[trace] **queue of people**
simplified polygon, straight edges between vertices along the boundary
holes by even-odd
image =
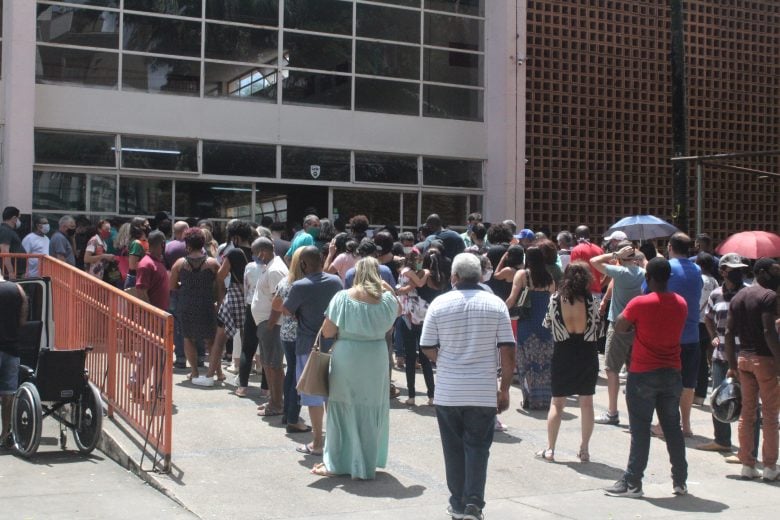
[[[688,493],[684,438],[692,436],[690,407],[700,403],[711,372],[714,389],[728,376],[737,377],[743,385],[744,402],[738,430],[741,477],[777,480],[780,347],[778,340],[777,292],[780,267],[775,259],[756,261],[752,286],[745,283],[748,265],[733,252],[716,259],[705,236],[696,237],[697,257],[688,257],[694,243],[680,232],[669,239],[667,260],[652,246],[634,244],[622,231],[610,234],[599,247],[586,226],[558,233],[555,240],[509,221],[488,225],[477,212],[467,217],[467,231],[461,235],[447,228],[438,215],[431,214],[416,235],[387,226],[372,230],[365,215],[335,225],[310,213],[295,236],[285,237],[276,222],[260,226],[239,219],[228,222],[224,244],[215,242],[211,223],[169,222],[136,217],[115,230],[110,221],[100,221],[84,248],[83,261],[89,274],[123,288],[176,317],[176,368],[189,368],[188,380],[195,386],[213,386],[226,380],[225,369],[238,374],[235,396],[248,397],[252,368],[262,375],[261,394],[269,399],[256,410],[259,417],[279,416],[288,433],[311,433],[311,440],[297,446],[298,453],[323,459],[311,472],[321,476],[348,475],[355,479],[372,479],[388,460],[390,400],[402,396],[391,380],[393,367],[405,370],[407,406],[435,405],[451,498],[447,509],[454,518],[481,519],[483,514],[487,461],[494,431],[505,428],[496,415],[509,408],[509,386],[515,381],[522,391],[521,409],[547,411],[547,443],[535,453],[541,461],[553,462],[567,397],[578,396],[582,436],[576,455],[583,464],[591,461],[590,440],[596,425],[620,425],[620,372],[627,370],[625,403],[631,430],[631,452],[624,476],[605,492],[613,496],[640,497],[651,436],[665,437],[670,456],[674,494]],[[76,262],[75,218],[63,216],[50,240],[47,219],[38,218],[33,232],[18,243],[5,237],[17,227],[18,209],[6,208],[0,244],[8,251],[47,251],[70,264]],[[331,354],[329,398],[301,393],[295,388],[315,344]],[[607,412],[595,418],[593,403],[599,371],[600,342],[603,348],[608,400]],[[733,443],[729,426],[714,420],[714,440],[697,447],[709,451],[731,451]],[[759,400],[761,415],[763,473],[756,469]],[[417,400],[416,370],[421,368],[427,400]],[[3,266],[10,278],[19,276],[18,265]],[[24,272],[33,277],[37,266],[28,261]],[[307,406],[309,425],[300,414]],[[651,425],[656,411],[660,425]]]

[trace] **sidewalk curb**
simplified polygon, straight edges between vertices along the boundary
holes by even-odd
[[[116,419],[105,417],[104,426],[98,443],[97,448],[109,458],[126,470],[134,474],[152,488],[165,496],[190,513],[199,518],[201,518],[192,510],[157,478],[155,472],[151,471],[143,470],[139,464],[122,446],[120,442],[114,437],[114,433],[107,431],[106,426],[109,424],[116,427],[115,423]]]

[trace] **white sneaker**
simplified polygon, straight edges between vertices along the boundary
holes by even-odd
[[[741,472],[741,478],[745,480],[749,480],[759,478],[761,475],[757,469],[753,466],[743,465]]]
[[[762,477],[764,481],[774,481],[780,479],[780,469],[776,465],[774,469],[764,467]]]
[[[206,387],[210,387],[214,386],[214,379],[210,377],[202,376],[198,376],[200,377],[193,378],[191,381],[193,385]]]

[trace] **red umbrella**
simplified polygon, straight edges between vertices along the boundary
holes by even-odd
[[[773,233],[762,231],[746,231],[732,235],[719,245],[717,252],[721,254],[732,253],[736,253],[745,258],[754,259],[765,257],[780,257],[780,236]]]

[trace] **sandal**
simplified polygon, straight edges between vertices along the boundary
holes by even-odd
[[[316,475],[324,477],[330,477],[335,475],[328,471],[324,463],[317,463],[310,471],[310,473]]]
[[[241,398],[242,398],[246,397],[248,392],[248,388],[246,387],[238,387],[234,392],[235,395]]]
[[[405,405],[410,406],[416,406],[415,399],[414,397],[411,397],[404,402]]]
[[[322,456],[322,451],[315,451],[310,444],[304,444],[296,447],[296,452],[301,453],[306,455],[317,456]]]
[[[257,415],[262,417],[266,417],[277,416],[282,415],[282,410],[280,409],[274,409],[270,407],[266,407],[261,410],[257,412]]]
[[[535,453],[535,457],[542,460],[549,462],[554,462],[554,449],[544,449],[546,450],[541,450]]]
[[[589,462],[590,460],[589,452],[587,449],[581,448],[577,454],[578,459],[582,462]]]

